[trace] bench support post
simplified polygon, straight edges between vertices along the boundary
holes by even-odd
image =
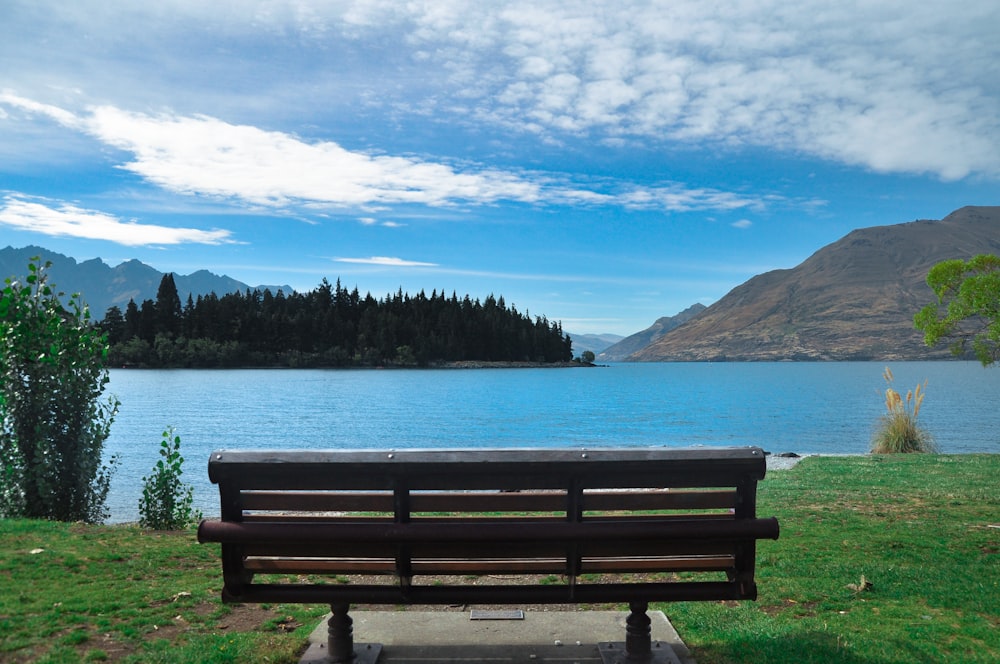
[[[649,658],[651,654],[651,621],[647,614],[648,603],[643,601],[638,601],[629,603],[630,613],[626,620],[626,638],[625,643],[626,655],[629,660],[643,661]]]
[[[353,637],[353,619],[348,615],[349,603],[343,602],[331,603],[331,616],[328,621],[327,656],[323,661],[332,664],[376,664],[382,650],[382,644],[378,643],[361,644],[360,650],[356,650]]]
[[[626,642],[599,642],[598,649],[603,664],[681,664],[671,645],[658,641],[654,645],[651,640],[651,620],[647,614],[648,603],[644,601],[636,601],[629,604],[630,612],[626,619]]]
[[[333,664],[350,664],[354,659],[353,622],[348,614],[349,608],[349,603],[333,603],[331,607],[331,616],[328,622],[328,656]]]

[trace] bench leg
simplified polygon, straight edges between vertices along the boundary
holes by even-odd
[[[630,613],[626,620],[626,638],[625,643],[627,659],[642,661],[651,657],[651,620],[646,613],[648,608],[648,602],[637,601],[629,603]]]
[[[328,622],[328,656],[334,664],[346,664],[352,662],[354,658],[353,627],[353,621],[348,614],[349,608],[349,603],[330,604],[332,614]]]
[[[647,614],[648,602],[635,601],[629,604],[630,612],[626,619],[626,642],[598,642],[598,651],[603,664],[681,664],[671,645],[657,641],[654,646],[651,640],[651,620]]]
[[[382,650],[382,644],[378,643],[363,644],[360,650],[355,650],[353,634],[353,621],[349,614],[349,603],[332,603],[331,608],[331,616],[328,621],[327,657],[325,661],[335,664],[375,664],[379,658]]]

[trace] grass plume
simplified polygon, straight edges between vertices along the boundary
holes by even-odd
[[[917,385],[915,389],[907,392],[905,399],[892,387],[894,378],[890,368],[886,366],[883,376],[888,386],[885,392],[886,413],[881,417],[873,437],[872,452],[877,454],[898,453],[928,453],[937,451],[931,435],[918,424],[918,417],[925,394],[926,382]]]

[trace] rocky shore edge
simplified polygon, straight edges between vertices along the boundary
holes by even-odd
[[[767,470],[784,470],[792,468],[807,455],[804,456],[793,452],[786,452],[775,454],[766,451]]]
[[[516,361],[456,361],[443,363],[438,365],[434,365],[434,368],[469,369],[510,368],[563,368],[592,367],[599,366],[595,364],[579,361],[572,361],[548,363],[542,362]]]

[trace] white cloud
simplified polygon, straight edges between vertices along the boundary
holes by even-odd
[[[442,206],[465,200],[484,202],[505,199],[531,202],[539,198],[536,185],[499,171],[459,172],[447,165],[410,158],[351,152],[332,142],[309,143],[287,133],[268,131],[245,125],[234,125],[208,116],[189,117],[166,115],[153,117],[106,106],[95,109],[87,120],[87,131],[108,144],[131,153],[134,158],[123,167],[168,190],[181,193],[238,198],[257,205],[284,206],[296,202],[324,203],[336,206],[411,203]]]
[[[373,217],[360,217],[359,222],[365,226],[380,226],[390,228],[399,228],[405,225],[394,221],[380,221]]]
[[[361,264],[396,267],[436,267],[438,264],[407,260],[396,257],[390,257],[374,256],[366,258],[352,258],[340,257],[332,259],[336,262],[356,264]]]
[[[126,221],[112,215],[78,207],[68,203],[38,202],[14,195],[6,195],[0,205],[0,224],[19,230],[39,233],[51,236],[104,240],[127,246],[171,245],[192,243],[214,245],[234,242],[228,230],[214,230],[208,231],[189,228],[177,228]]]
[[[628,139],[645,144],[750,145],[795,152],[885,172],[930,173],[949,180],[972,174],[1000,175],[1000,81],[994,72],[1000,49],[994,30],[1000,22],[1000,3],[972,0],[956,11],[952,2],[799,0],[734,0],[709,7],[701,0],[515,0],[484,3],[449,0],[404,3],[384,0],[303,3],[290,0],[247,0],[238,4],[167,0],[152,4],[38,0],[14,6],[6,30],[0,24],[0,54],[9,65],[2,79],[31,90],[78,86],[97,99],[115,99],[118,108],[189,108],[218,117],[251,118],[301,98],[303,106],[332,107],[350,112],[366,105],[411,110],[448,122],[487,123],[557,139],[580,135]],[[336,196],[441,202],[465,199],[467,189],[493,185],[495,198],[530,196],[512,191],[524,182],[494,182],[489,175],[406,159],[391,168],[372,155],[356,155],[358,164],[390,173],[384,190],[366,184]],[[444,169],[446,184],[439,188],[407,186],[407,180],[421,182],[436,166]],[[282,67],[298,53],[307,53],[309,64],[292,76]],[[143,49],[128,47],[122,34],[144,34]],[[39,104],[35,111],[71,122],[58,108]],[[40,34],[30,42],[15,37],[36,22]],[[47,13],[59,16],[59,21],[37,21]],[[168,172],[155,174],[181,187]],[[481,180],[462,186],[457,176]],[[363,61],[364,68],[336,65]],[[58,55],[47,45],[61,43]],[[132,167],[146,167],[140,156]]]
[[[746,229],[750,228],[753,224],[751,220],[745,219],[741,219],[731,224],[732,227],[740,229]]]
[[[433,15],[416,5],[409,18],[420,27],[408,33],[412,43],[437,61],[457,81],[479,80],[481,119],[497,122],[535,132],[601,133],[639,140],[748,144],[804,153],[882,172],[932,173],[948,181],[973,173],[1000,176],[1000,86],[994,72],[1000,48],[993,31],[1000,22],[1000,4],[974,1],[957,13],[948,2],[848,2],[761,0],[727,2],[709,9],[699,0],[617,2],[613,11],[601,0],[539,1],[495,4],[435,3]]]
[[[743,196],[735,193],[705,188],[690,188],[676,184],[665,186],[636,189],[620,197],[627,207],[638,209],[664,209],[673,211],[714,210],[734,210],[747,208],[760,209],[765,206],[765,201],[757,197]]]
[[[730,209],[764,204],[761,198],[671,184],[666,187],[642,187],[623,182],[603,182],[601,190],[572,182],[570,176],[507,171],[492,168],[458,167],[405,156],[382,155],[351,151],[331,141],[309,142],[291,134],[234,124],[209,116],[147,115],[104,105],[79,115],[10,95],[4,102],[42,114],[132,155],[121,167],[164,189],[176,193],[231,199],[251,205],[274,208],[361,207],[400,204],[415,204],[438,207],[462,204],[491,205],[501,200],[534,205],[615,206],[672,211],[699,209]]]
[[[2,90],[0,94],[0,103],[32,114],[43,115],[69,128],[82,129],[82,124],[78,117],[71,112],[49,104],[42,103],[16,95],[11,90]],[[0,118],[6,118],[7,114],[3,113]]]

